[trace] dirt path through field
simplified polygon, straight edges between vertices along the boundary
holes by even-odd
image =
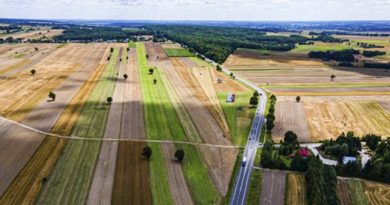
[[[263,176],[262,188],[260,202],[261,205],[284,205],[285,186],[286,176],[286,172],[273,170],[265,170]]]
[[[191,197],[182,169],[181,164],[179,163],[175,160],[173,158],[175,151],[175,146],[172,144],[163,144],[162,149],[164,153],[166,168],[167,166],[168,179],[170,190],[172,194],[172,197],[176,205],[186,204],[187,205],[192,205],[193,203]]]
[[[64,109],[83,83],[97,66],[97,64],[101,58],[106,47],[99,45],[94,45],[84,49],[79,49],[83,52],[79,53],[79,59],[84,59],[85,66],[79,66],[80,70],[73,73],[69,76],[61,86],[54,90],[57,96],[55,102],[49,102],[45,99],[40,102],[36,108],[32,110],[22,122],[22,123],[43,131],[49,132],[54,125]],[[0,187],[0,194],[1,196],[12,181],[41,144],[44,137],[39,134],[32,134],[23,130],[23,128],[8,129],[8,126],[1,126],[0,130],[4,133],[0,139],[0,159],[2,163],[0,170],[2,183]],[[90,56],[89,50],[93,50],[94,54],[92,58],[86,56]],[[19,108],[23,110],[23,107]]]
[[[193,89],[195,85],[191,85],[188,79],[183,79],[176,67],[172,65],[169,60],[160,60],[165,58],[163,57],[159,59],[152,62],[152,63],[164,72],[175,90],[180,100],[186,109],[201,137],[204,142],[213,144],[230,145],[230,141],[226,138],[224,138],[224,133],[214,118],[209,111],[199,99]],[[231,149],[225,149],[213,147],[200,147],[203,158],[207,165],[211,176],[217,188],[222,195],[226,195],[234,165],[234,159],[236,158],[237,150]],[[150,43],[147,47],[149,56],[154,56],[153,51],[150,47],[161,47],[160,45],[156,44],[154,46]],[[160,50],[159,48],[154,50]],[[202,89],[199,86],[198,89]]]

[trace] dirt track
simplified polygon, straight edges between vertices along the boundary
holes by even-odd
[[[286,176],[286,172],[281,171],[265,170],[263,176],[262,188],[260,202],[261,205],[284,205],[285,186]]]
[[[49,132],[54,125],[64,109],[83,83],[97,66],[105,49],[103,45],[94,45],[92,46],[83,46],[78,53],[72,49],[68,50],[76,53],[72,54],[79,56],[72,62],[76,63],[79,62],[83,64],[71,66],[64,66],[65,68],[77,70],[74,72],[66,73],[71,76],[62,75],[58,76],[59,73],[51,71],[52,75],[48,82],[46,78],[35,80],[39,82],[34,86],[30,85],[27,91],[23,95],[29,95],[36,90],[38,86],[51,87],[56,87],[58,83],[65,82],[53,91],[57,94],[56,102],[47,102],[46,99],[38,98],[39,105],[30,112],[31,107],[24,107],[22,102],[20,106],[13,107],[13,109],[17,109],[19,116],[26,116],[22,123],[43,131]],[[2,163],[0,170],[2,183],[0,187],[0,196],[2,194],[40,145],[44,137],[38,134],[34,134],[25,131],[21,128],[12,129],[8,126],[1,126],[0,130],[3,134],[0,140],[0,159]],[[29,81],[26,83],[17,83],[13,87],[20,85],[28,87]],[[11,110],[4,110],[3,113],[12,116]],[[95,51],[93,57],[90,57],[90,50]],[[8,81],[0,86],[9,83]],[[60,82],[56,79],[62,79]],[[48,69],[46,72],[51,73]],[[50,65],[46,65],[50,69]],[[11,97],[9,100],[15,99]],[[14,136],[16,132],[18,136]]]
[[[160,57],[163,55],[161,46],[158,44],[147,43],[146,46],[152,64],[162,70],[166,75],[176,92],[180,100],[183,104],[191,118],[201,137],[204,142],[217,144],[228,145],[230,144],[229,140],[223,137],[223,133],[220,127],[209,111],[199,99],[194,91],[193,86],[183,79],[178,67],[173,66],[169,60],[161,60],[167,57]],[[234,165],[234,159],[236,158],[237,150],[216,148],[200,148],[204,160],[208,166],[210,174],[217,188],[222,195],[226,195]],[[155,60],[154,56],[159,56],[159,61]],[[156,55],[155,51],[159,51]]]

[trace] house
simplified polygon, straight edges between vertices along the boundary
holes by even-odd
[[[298,152],[298,153],[301,157],[306,158],[310,156],[310,152],[308,148],[301,148]]]
[[[350,162],[356,162],[357,161],[356,157],[346,156],[344,156],[342,160],[343,160],[343,164],[346,164]]]

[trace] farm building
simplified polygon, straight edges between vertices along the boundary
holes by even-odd
[[[235,94],[229,93],[226,98],[226,102],[235,102]]]

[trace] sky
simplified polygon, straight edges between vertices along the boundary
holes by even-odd
[[[329,20],[390,20],[390,0],[0,0],[0,18],[54,19],[93,19],[100,20],[104,19],[121,20],[233,20],[240,21],[244,20],[253,21],[316,21],[320,20],[324,21]]]

